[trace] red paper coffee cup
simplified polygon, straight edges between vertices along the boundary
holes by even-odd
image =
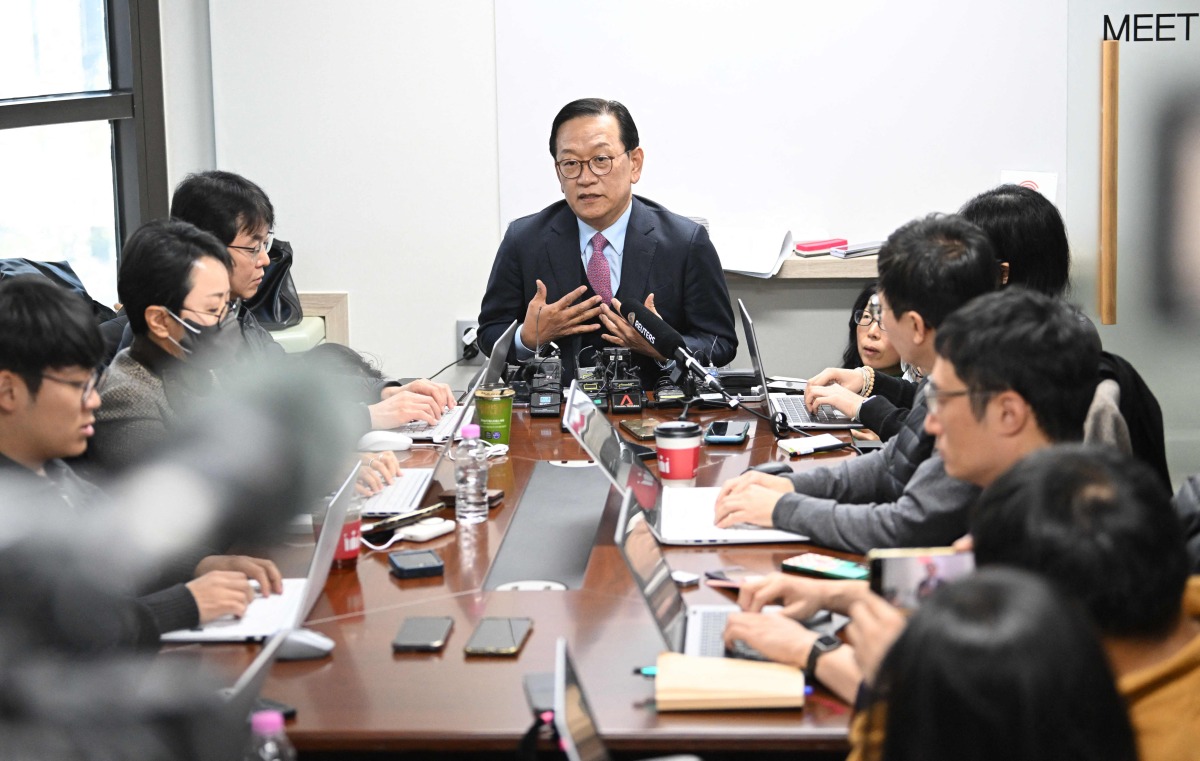
[[[697,423],[685,421],[672,421],[659,424],[655,430],[659,476],[664,483],[670,485],[679,485],[686,482],[694,482],[698,468],[701,442],[701,428]]]

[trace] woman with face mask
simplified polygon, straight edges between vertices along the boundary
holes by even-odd
[[[140,461],[167,438],[190,399],[212,393],[217,383],[212,371],[238,347],[237,327],[230,301],[231,256],[216,238],[185,222],[162,220],[145,225],[131,236],[123,249],[117,287],[135,337],[131,345],[117,354],[99,388],[102,402],[96,414],[95,432],[83,465],[89,476],[111,476]]]

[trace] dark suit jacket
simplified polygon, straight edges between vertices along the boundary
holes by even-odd
[[[642,304],[651,292],[655,295],[655,307],[663,319],[683,335],[689,351],[717,366],[727,365],[735,356],[737,344],[732,307],[718,255],[703,227],[651,201],[634,195],[624,249],[620,285],[615,297],[625,304],[634,299]],[[581,259],[577,218],[564,200],[511,223],[498,250],[481,305],[479,338],[486,353],[514,319],[523,320],[529,303],[535,295],[537,278],[546,284],[548,304],[554,302],[581,285],[588,283]],[[563,384],[573,378],[577,355],[585,346],[611,346],[599,337],[604,330],[582,336],[571,336],[555,340],[563,351]],[[634,355],[644,383],[650,388],[662,372],[651,358]],[[582,356],[583,365],[592,365],[589,351]],[[515,363],[515,348],[508,360]],[[590,287],[584,299],[594,295]]]

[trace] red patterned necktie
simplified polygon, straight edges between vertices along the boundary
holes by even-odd
[[[591,239],[592,253],[586,271],[588,280],[595,293],[601,296],[603,303],[610,304],[612,297],[610,267],[603,251],[608,242],[601,233],[597,232]]]

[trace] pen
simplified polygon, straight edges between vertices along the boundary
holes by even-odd
[[[633,669],[633,674],[643,676],[643,677],[654,678],[657,673],[657,666],[645,666]]]

